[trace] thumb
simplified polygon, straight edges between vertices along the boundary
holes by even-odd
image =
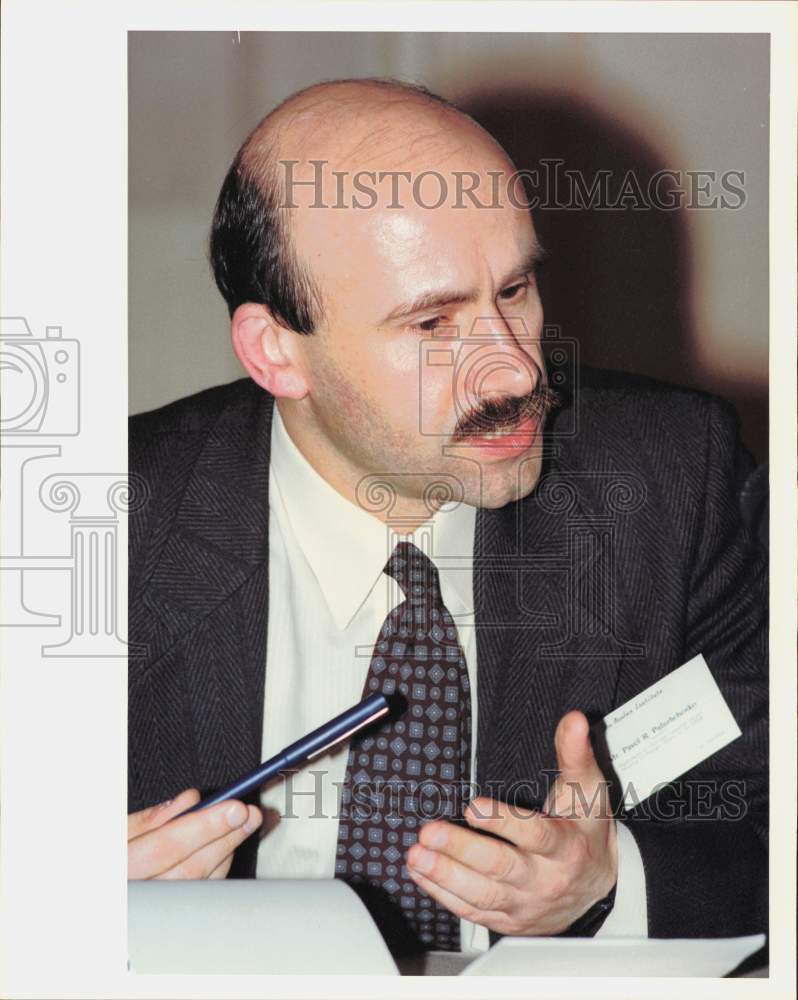
[[[568,781],[582,781],[586,779],[593,780],[600,772],[590,743],[588,719],[581,711],[570,711],[560,720],[555,733],[555,745],[558,767],[562,779]]]
[[[607,783],[596,761],[589,736],[589,724],[584,714],[578,711],[568,712],[560,721],[555,732],[555,746],[560,774],[549,795],[544,810],[552,815],[579,817],[602,817],[607,815],[609,804]]]

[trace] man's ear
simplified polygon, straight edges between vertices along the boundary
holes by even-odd
[[[276,321],[266,306],[253,303],[246,303],[236,308],[231,321],[231,333],[233,348],[237,357],[254,381],[276,397],[302,399],[308,392],[308,386],[302,370],[296,359],[292,341],[297,335]]]

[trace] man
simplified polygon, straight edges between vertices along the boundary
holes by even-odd
[[[148,505],[130,521],[130,632],[145,654],[130,661],[130,877],[342,876],[358,890],[394,949],[486,947],[489,934],[731,935],[764,929],[766,918],[766,653],[764,565],[741,522],[736,494],[749,468],[727,407],[709,397],[623,376],[568,371],[566,343],[555,345],[556,395],[542,354],[543,312],[534,277],[541,250],[506,153],[473,121],[423,90],[385,81],[340,81],[308,88],[269,114],[245,142],[224,181],[210,244],[216,279],[229,307],[233,347],[250,377],[132,419],[130,465],[151,491]],[[701,652],[743,734],[651,799],[621,815],[593,750],[588,726]],[[248,804],[232,802],[177,819],[188,806],[375,689],[403,694],[405,711],[374,735],[364,734]],[[387,793],[428,777],[443,794],[438,813],[425,812],[416,792],[387,805]]]

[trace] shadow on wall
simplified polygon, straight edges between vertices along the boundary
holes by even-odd
[[[533,215],[539,237],[551,255],[539,278],[547,323],[561,325],[563,336],[578,339],[583,363],[629,371],[717,393],[733,402],[740,416],[742,438],[758,462],[768,459],[768,388],[766,383],[731,381],[706,366],[697,349],[697,333],[691,321],[691,252],[684,207],[673,210],[589,207],[589,188],[596,179],[605,184],[609,205],[618,201],[624,179],[632,171],[646,196],[649,179],[675,165],[663,162],[654,149],[626,126],[571,97],[552,93],[501,91],[458,102],[502,144],[519,169],[538,170],[537,181],[529,190],[541,200]],[[566,170],[580,176],[586,185],[580,198],[574,199],[575,184],[564,175]],[[667,178],[659,185],[663,196],[667,196]],[[633,188],[627,204],[639,201]]]

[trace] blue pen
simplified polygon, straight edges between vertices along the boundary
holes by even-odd
[[[212,806],[226,800],[240,798],[282,772],[296,767],[312,759],[388,713],[391,708],[384,694],[375,693],[290,745],[278,754],[224,788],[185,811],[182,815]]]

